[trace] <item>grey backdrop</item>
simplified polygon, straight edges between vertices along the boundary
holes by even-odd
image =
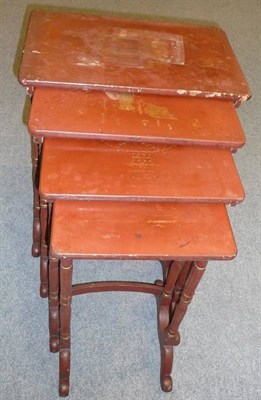
[[[171,394],[162,393],[159,383],[159,349],[156,330],[156,309],[153,297],[140,294],[104,294],[80,296],[73,299],[71,399],[108,400],[186,400],[213,400],[260,399],[260,265],[260,101],[261,82],[260,65],[260,0],[138,0],[55,0],[50,0],[48,6],[71,7],[88,10],[93,13],[103,13],[126,16],[164,18],[202,23],[217,23],[225,30],[253,91],[253,98],[238,111],[247,139],[247,145],[234,156],[246,191],[245,203],[229,210],[239,250],[237,258],[231,262],[211,262],[182,326],[182,343],[176,350],[173,374],[174,388]],[[1,364],[0,398],[4,400],[58,399],[58,356],[48,353],[47,302],[38,296],[38,260],[30,257],[32,206],[30,141],[26,126],[22,121],[22,113],[25,121],[29,106],[25,102],[25,89],[18,85],[16,76],[23,37],[30,4],[27,0],[2,0],[0,9],[1,49],[1,187],[1,236],[0,240],[1,292]],[[75,279],[133,278],[153,281],[161,272],[157,262],[140,263],[94,262],[77,265]],[[35,1],[31,8],[46,5],[46,1]]]

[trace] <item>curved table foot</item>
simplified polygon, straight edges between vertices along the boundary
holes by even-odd
[[[162,390],[166,392],[170,392],[172,389],[172,377],[170,376],[172,371],[173,361],[173,348],[172,346],[168,346],[161,344],[161,368],[160,379]]]
[[[171,346],[164,345],[163,340],[163,333],[165,329],[169,324],[170,316],[169,309],[169,305],[163,305],[161,302],[161,298],[157,298],[158,320],[158,333],[160,345],[161,362],[160,373],[160,379],[161,387],[164,392],[170,392],[172,389],[172,379],[170,375],[172,371],[173,359],[173,347]],[[164,283],[162,281],[156,281],[155,284],[157,284]]]
[[[36,242],[37,243],[33,243],[32,246],[32,250],[31,252],[32,256],[36,258],[39,257],[41,252],[40,251],[40,243]]]
[[[50,337],[50,343],[49,341],[50,348],[50,352],[55,353],[57,353],[59,350],[59,338],[55,337]]]
[[[69,395],[69,384],[70,364],[70,350],[68,349],[60,349],[60,371],[59,388],[59,392],[60,396],[65,397]]]
[[[41,283],[40,286],[40,297],[43,298],[47,298],[48,296],[48,289],[47,285]]]
[[[62,397],[67,397],[69,394],[69,382],[67,381],[63,381],[59,383],[59,395]]]

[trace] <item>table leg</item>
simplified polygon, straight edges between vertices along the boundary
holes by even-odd
[[[40,296],[44,298],[48,296],[48,249],[47,245],[48,241],[48,205],[46,201],[45,200],[41,200],[40,207],[40,217],[41,239],[41,246],[40,269]]]
[[[40,245],[40,201],[38,189],[39,181],[40,148],[40,144],[33,137],[32,142],[32,163],[33,169],[32,173],[33,185],[33,195],[34,193],[33,200],[33,234],[32,255],[34,257],[39,257],[41,252]]]
[[[55,258],[50,257],[49,260],[49,330],[50,338],[49,342],[50,346],[50,351],[54,353],[59,351],[59,331],[60,327],[59,318],[59,260]]]
[[[173,315],[169,324],[166,328],[163,334],[162,340],[165,345],[177,346],[180,342],[180,336],[178,330],[181,323],[187,311],[188,306],[192,299],[196,289],[204,273],[206,268],[207,262],[193,262],[188,275],[185,285],[181,294],[180,299],[176,304],[174,310]]]
[[[172,261],[169,267],[169,271],[167,277],[162,294],[157,298],[158,312],[158,332],[160,344],[161,356],[161,369],[160,376],[161,386],[164,391],[168,392],[172,390],[172,379],[170,375],[172,370],[173,360],[173,346],[169,345],[163,341],[163,335],[165,330],[168,326],[170,321],[170,307],[172,299],[174,287],[184,263],[179,261]],[[159,281],[155,281],[156,284],[163,284]]]
[[[172,261],[166,260],[168,261],[160,261],[160,262],[162,266],[163,277],[163,281],[165,284],[165,280],[166,281],[169,270],[170,264],[171,266]]]
[[[70,364],[70,326],[71,310],[72,288],[72,271],[73,267],[71,259],[62,258],[60,262],[60,342],[59,365],[59,394],[64,397],[68,396],[69,392]]]
[[[174,307],[175,309],[175,304],[179,302],[181,294],[186,282],[192,263],[191,261],[186,261],[188,262],[185,262],[180,273],[173,292],[173,296],[171,306],[171,316],[173,315]]]

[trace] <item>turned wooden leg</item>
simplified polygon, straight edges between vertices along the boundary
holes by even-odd
[[[72,259],[62,258],[60,262],[60,342],[59,365],[59,392],[60,396],[68,396],[69,392],[70,362],[70,325],[71,309],[72,287]]]
[[[165,284],[165,280],[166,281],[169,270],[170,264],[171,266],[172,261],[168,260],[164,261],[160,261],[161,265],[162,265],[163,281]]]
[[[179,274],[184,262],[174,261],[169,265],[169,270],[162,294],[158,297],[157,301],[158,307],[158,332],[160,344],[161,356],[161,367],[160,378],[161,386],[163,391],[168,392],[172,390],[172,380],[171,376],[173,361],[173,346],[164,343],[163,336],[165,330],[168,326],[170,321],[170,306],[172,299],[174,287],[179,275]],[[159,281],[156,281],[157,284],[163,284]]]
[[[172,318],[169,325],[166,328],[162,336],[163,343],[166,345],[177,346],[180,342],[180,336],[178,330],[181,323],[186,313],[188,306],[192,299],[196,289],[205,271],[206,266],[208,262],[193,262],[189,272],[189,275],[186,281],[185,286],[181,294],[179,302],[175,306]]]
[[[48,205],[46,201],[45,200],[41,200],[41,210],[40,214],[41,230],[41,247],[40,270],[40,296],[44,298],[48,296],[48,249],[47,244],[48,240],[47,236],[48,232]]]
[[[39,179],[39,162],[40,146],[33,137],[32,144],[32,156],[33,174],[32,179],[33,177],[33,233],[32,256],[35,257],[39,257],[41,252],[40,243],[40,201],[38,189]]]
[[[192,263],[191,261],[188,261],[184,263],[184,264],[178,278],[174,289],[172,301],[171,306],[171,317],[173,314],[173,310],[174,312],[175,305],[180,299],[181,294],[186,282]]]
[[[59,263],[58,259],[50,257],[49,260],[49,332],[50,338],[49,342],[50,346],[50,351],[54,353],[59,351],[59,331],[60,327],[59,316]]]

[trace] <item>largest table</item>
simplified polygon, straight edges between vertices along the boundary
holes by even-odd
[[[129,91],[170,95],[232,98],[237,105],[251,96],[250,90],[224,31],[215,26],[205,26],[174,24],[152,21],[131,20],[67,13],[59,13],[37,10],[31,14],[20,71],[19,79],[22,84],[29,87],[42,86],[54,86],[70,88],[93,89],[116,91]]]

